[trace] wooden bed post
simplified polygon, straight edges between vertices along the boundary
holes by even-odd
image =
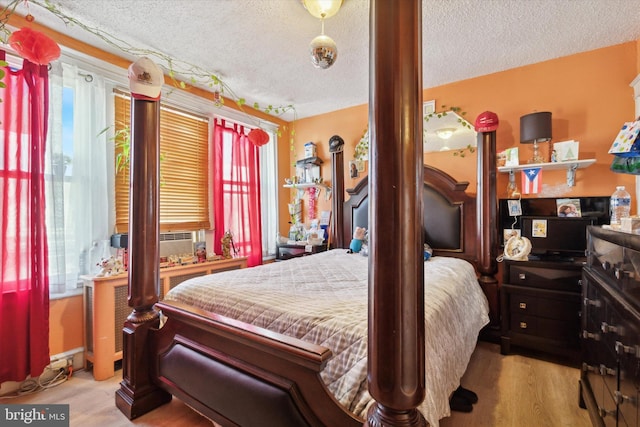
[[[477,203],[477,226],[479,249],[478,260],[479,282],[488,300],[490,309],[490,317],[489,332],[500,328],[499,295],[498,282],[495,276],[498,270],[496,256],[498,249],[496,182],[496,131],[478,133],[478,139],[477,192],[478,196]]]
[[[152,384],[150,375],[151,363],[146,339],[150,329],[159,327],[159,314],[153,306],[158,301],[159,269],[159,120],[160,107],[159,101],[132,99],[131,112],[130,191],[129,214],[129,286],[128,301],[133,310],[125,323],[123,331],[123,379],[120,389],[116,391],[116,406],[131,420],[171,400],[170,394]]]
[[[370,236],[369,274],[368,367],[369,391],[375,400],[366,417],[365,426],[426,426],[426,420],[416,408],[425,398],[425,346],[424,323],[422,199],[423,178],[422,117],[421,0],[404,0],[398,3],[385,0],[371,0],[370,12],[370,100],[369,104],[370,140],[369,218]]]
[[[344,196],[344,176],[343,149],[332,153],[332,183],[331,181],[333,195],[332,200],[331,227],[330,230],[332,248],[345,248],[344,235],[343,206]]]

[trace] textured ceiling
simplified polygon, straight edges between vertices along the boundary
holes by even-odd
[[[319,20],[311,16],[297,0],[51,0],[67,15],[119,38],[133,47],[151,49],[219,75],[238,97],[244,97],[250,105],[257,101],[261,106],[294,104],[299,118],[368,103],[368,0],[345,0],[340,12],[325,22],[325,33],[334,39],[338,47],[338,58],[334,66],[326,70],[314,69],[309,59],[308,44],[321,30]],[[640,39],[640,2],[636,0],[423,0],[423,86],[427,88],[575,53]],[[89,43],[133,60],[135,56],[116,49],[76,25],[67,25],[51,13],[32,3],[29,10],[37,22]],[[21,4],[16,11],[24,15],[28,10]],[[152,58],[166,68],[164,61]],[[0,0],[0,4],[6,5],[8,0]]]

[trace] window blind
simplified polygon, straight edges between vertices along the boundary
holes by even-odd
[[[161,104],[160,115],[160,151],[162,159],[160,165],[161,184],[160,189],[160,231],[190,231],[202,229],[210,229],[208,193],[209,125],[207,117],[199,117],[191,113]],[[128,165],[115,174],[116,233],[128,232],[129,208],[129,169]],[[115,91],[115,133],[130,128],[130,96],[120,91]],[[115,155],[122,153],[122,148],[117,145]]]

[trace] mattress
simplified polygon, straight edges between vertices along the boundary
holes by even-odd
[[[362,418],[373,401],[368,392],[367,373],[368,259],[358,254],[349,254],[343,249],[335,249],[317,254],[251,268],[218,273],[191,279],[173,288],[165,297],[165,301],[177,301],[270,330],[329,348],[334,353],[321,374],[322,379],[342,406]],[[431,426],[437,427],[441,418],[450,415],[448,400],[451,393],[459,385],[476,344],[479,330],[489,322],[487,300],[478,283],[473,265],[463,260],[446,257],[432,257],[425,265],[425,373],[426,396],[419,408]]]

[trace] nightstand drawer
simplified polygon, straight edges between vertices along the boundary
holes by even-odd
[[[565,342],[570,346],[574,346],[578,345],[579,337],[576,331],[579,325],[579,320],[576,319],[573,323],[555,319],[550,319],[520,314],[511,314],[510,330],[515,333],[519,333],[531,335],[541,338]]]
[[[563,290],[573,292],[580,292],[580,288],[581,270],[574,267],[570,269],[511,265],[509,273],[509,284],[515,285],[536,287],[537,288]]]
[[[580,308],[580,295],[553,295],[554,298],[545,298],[513,292],[511,292],[509,300],[509,311],[513,314],[520,313],[552,319],[563,320],[574,320],[579,318]]]

